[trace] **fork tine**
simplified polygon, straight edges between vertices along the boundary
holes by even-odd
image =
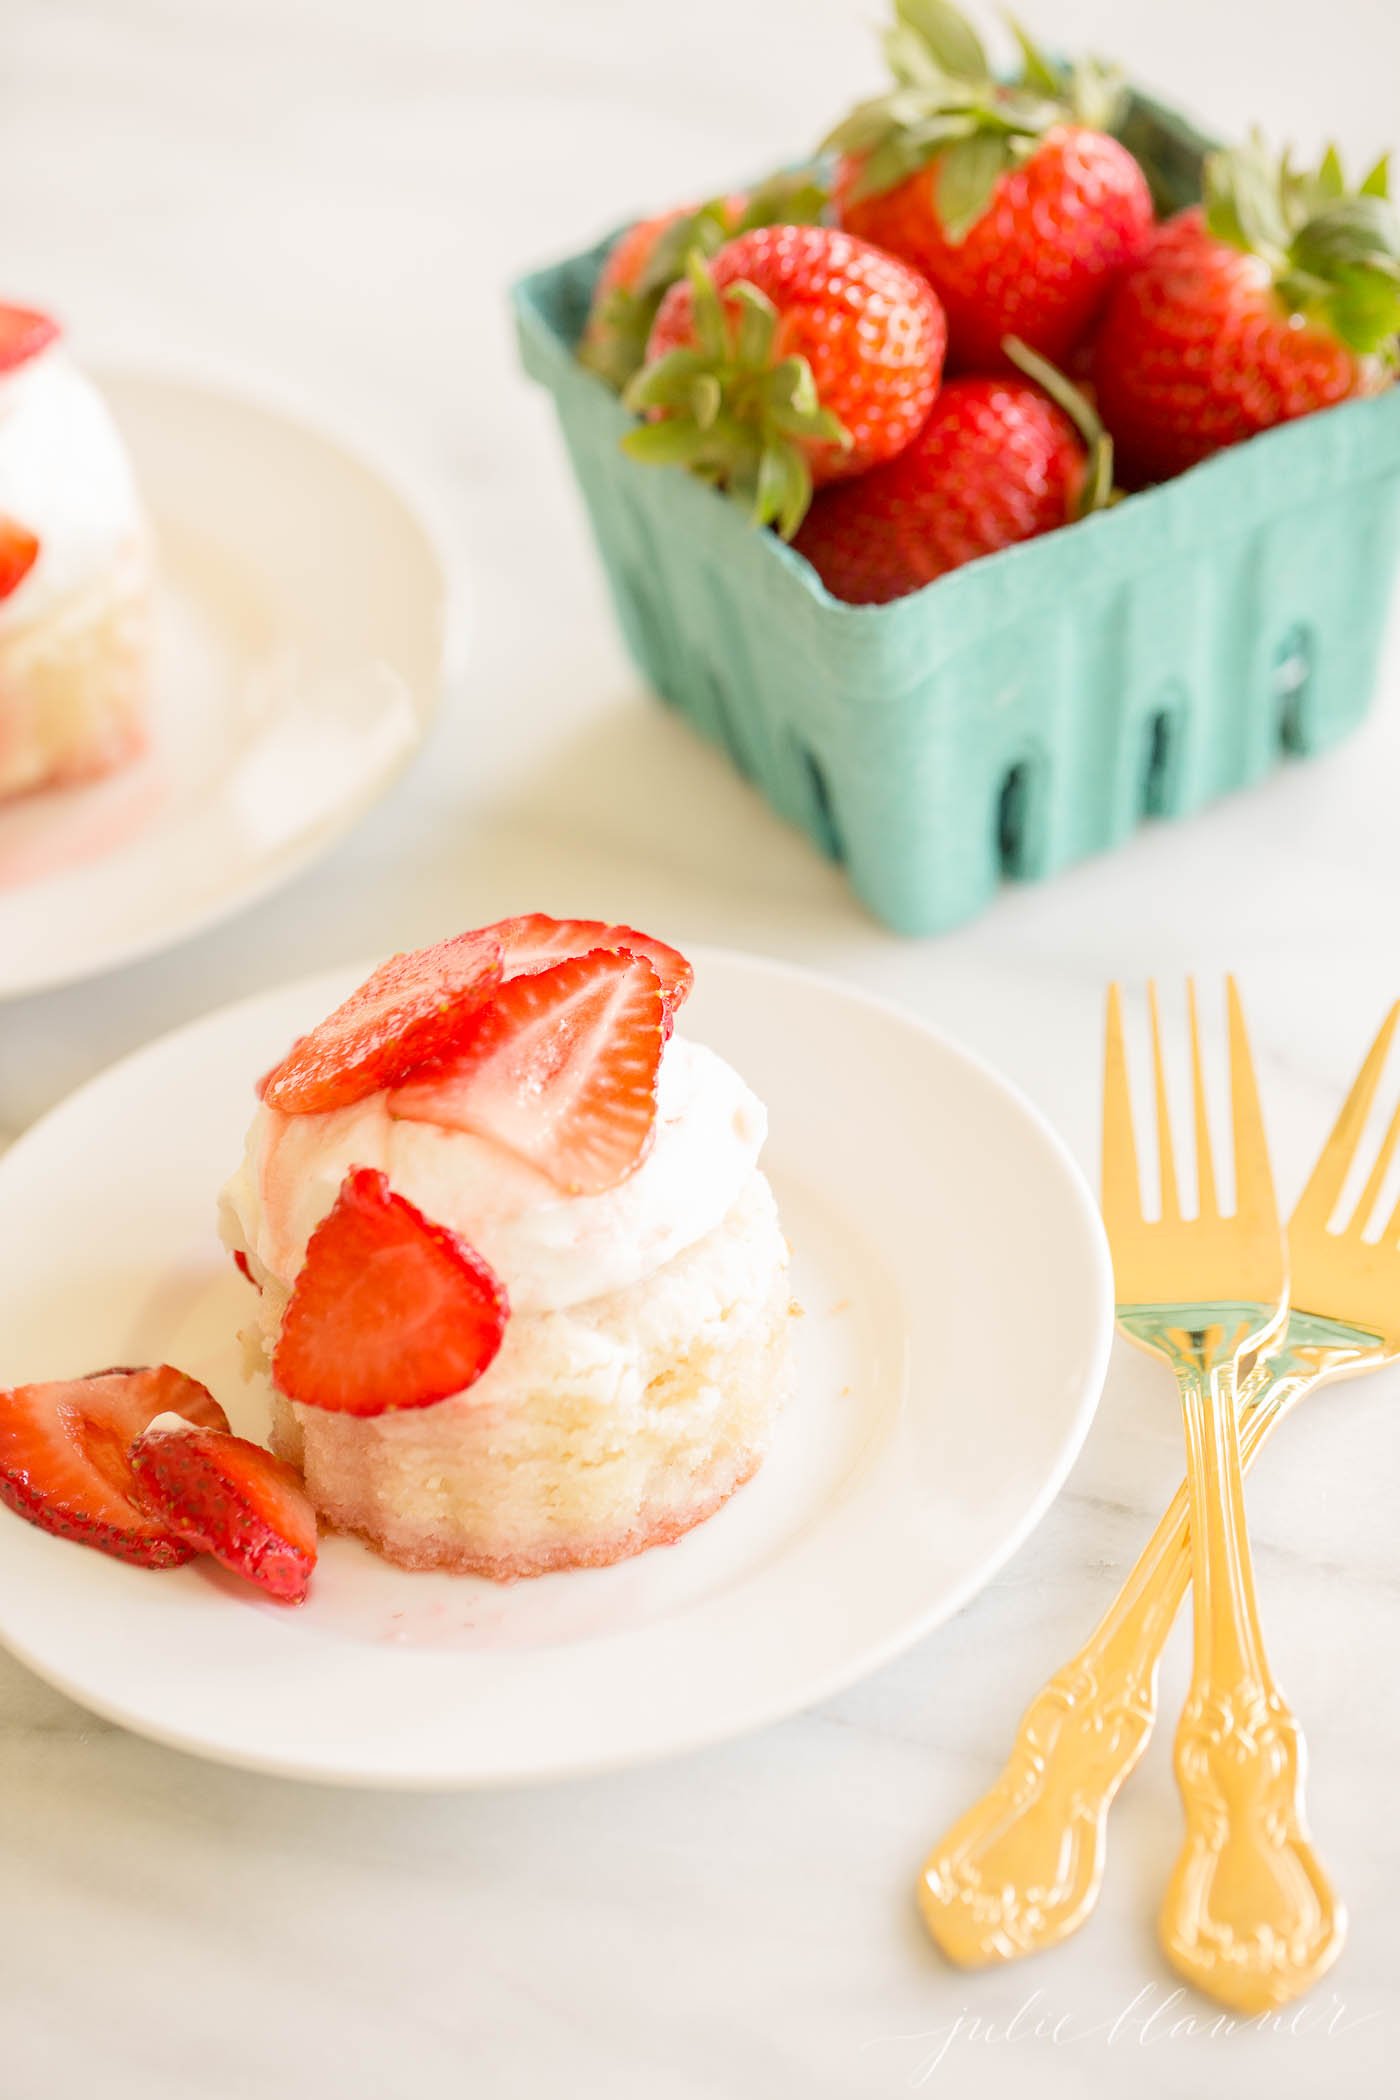
[[[1120,987],[1116,983],[1109,989],[1106,1019],[1103,1106],[1102,1169],[1102,1207],[1111,1238],[1117,1226],[1141,1222],[1142,1211],[1139,1176],[1125,1048]]]
[[[1206,1099],[1197,992],[1194,978],[1188,978],[1187,982],[1197,1166],[1198,1214],[1202,1219],[1219,1217],[1216,1182]]]
[[[1227,1002],[1232,1108],[1234,1128],[1235,1216],[1262,1219],[1276,1217],[1276,1202],[1269,1153],[1246,1028],[1237,983],[1233,975],[1227,977]]]
[[[1161,1217],[1164,1222],[1179,1222],[1181,1215],[1172,1137],[1158,999],[1155,982],[1149,982],[1147,990],[1150,1016],[1159,1159]]]
[[[1363,1236],[1375,1210],[1400,1133],[1400,1106],[1398,1106],[1381,1143],[1365,1186],[1342,1232]],[[1400,1207],[1395,1215],[1400,1216]]]
[[[1366,1125],[1400,1017],[1400,1000],[1391,1007],[1355,1080],[1293,1213],[1299,1224],[1310,1224],[1319,1230],[1324,1229],[1336,1205]]]

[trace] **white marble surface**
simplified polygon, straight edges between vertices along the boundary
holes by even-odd
[[[89,350],[184,351],[288,379],[419,465],[451,519],[476,617],[472,663],[417,771],[346,846],[278,899],[163,960],[0,1011],[0,1128],[12,1133],[112,1057],[218,1002],[299,971],[534,904],[638,919],[672,935],[795,956],[897,997],[997,1059],[1093,1159],[1100,988],[1111,974],[1242,973],[1288,1192],[1330,1118],[1338,1088],[1400,980],[1400,658],[1371,725],[1337,756],[1048,886],[1013,892],[983,922],[938,943],[905,945],[866,922],[832,872],[642,694],[619,649],[545,404],[515,375],[500,284],[518,266],[577,245],[636,205],[708,190],[806,138],[873,68],[865,0],[519,0],[509,9],[474,0],[8,0],[0,24],[5,290],[62,311]],[[1118,1357],[1089,1447],[1037,1537],[959,1620],[855,1691],[760,1737],[646,1773],[531,1793],[445,1800],[331,1794],[208,1768],[102,1725],[0,1658],[0,1983],[7,2099],[228,2100],[272,2090],[527,2096],[608,2091],[617,2100],[957,2092],[1297,2095],[1375,2090],[1397,2045],[1400,1566],[1400,1373],[1334,1392],[1307,1409],[1255,1476],[1251,1508],[1274,1658],[1310,1736],[1315,1832],[1352,1910],[1352,1940],[1335,1980],[1286,2032],[1214,2035],[1202,2004],[1173,2003],[1150,1923],[1179,1828],[1165,1732],[1121,1804],[1103,1909],[1074,1946],[1023,1970],[966,1978],[941,1967],[914,1922],[909,1884],[926,1843],[995,1771],[1024,1698],[1104,1607],[1179,1472],[1174,1400],[1147,1363]],[[1252,112],[1311,147],[1326,127],[1363,152],[1394,128],[1400,21],[1389,0],[1338,0],[1326,11],[1254,0],[1028,0],[1022,11],[1052,39],[1096,39],[1217,124]],[[1164,1711],[1178,1706],[1187,1656],[1179,1637],[1164,1673]]]

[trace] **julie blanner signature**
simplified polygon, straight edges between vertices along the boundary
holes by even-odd
[[[914,2090],[931,2082],[951,2057],[967,2052],[1030,2044],[1062,2048],[1096,2044],[1108,2049],[1128,2049],[1224,2039],[1232,2035],[1257,2034],[1288,2039],[1337,2040],[1381,2019],[1379,2011],[1359,2011],[1334,1994],[1317,1995],[1296,2005],[1248,2017],[1204,2008],[1201,2000],[1183,1988],[1169,1989],[1148,1983],[1114,2016],[1092,2020],[1070,2013],[1057,2013],[1041,1989],[1031,1993],[1010,2017],[992,2018],[963,2007],[943,2023],[917,2032],[882,2037],[866,2046],[918,2051],[903,2083]]]

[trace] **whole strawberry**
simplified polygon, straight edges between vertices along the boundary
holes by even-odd
[[[1024,37],[1025,71],[1013,89],[996,82],[976,32],[946,0],[896,0],[896,21],[885,42],[896,85],[889,94],[860,106],[825,142],[841,154],[833,190],[841,224],[904,259],[929,279],[947,310],[951,363],[961,369],[998,369],[1003,339],[1012,334],[1055,363],[1064,363],[1093,326],[1117,274],[1142,251],[1154,218],[1146,177],[1130,153],[1104,130],[1115,101],[1105,73],[1089,64],[1063,80]]]
[[[962,564],[1062,526],[1107,500],[1112,474],[1111,453],[1084,400],[1057,374],[1013,344],[1013,355],[1042,378],[1044,386],[1016,376],[959,377],[945,384],[921,433],[897,459],[856,481],[819,493],[793,543],[817,571],[830,594],[853,604],[879,604],[906,595]],[[1066,404],[1057,406],[1046,385]]]
[[[816,485],[857,474],[896,456],[915,436],[932,405],[941,377],[947,335],[942,309],[926,282],[897,259],[841,230],[811,225],[755,229],[722,248],[708,266],[693,256],[687,277],[665,294],[649,339],[646,364],[627,389],[627,404],[652,419],[623,441],[635,458],[684,465],[745,501],[758,523],[776,522],[786,538],[796,530]]]
[[[578,351],[579,360],[619,392],[644,360],[650,330],[664,293],[683,275],[689,255],[695,250],[708,257],[741,232],[769,223],[809,223],[819,218],[829,202],[825,188],[811,174],[777,175],[754,190],[669,210],[631,225],[613,242],[599,274]]]
[[[665,262],[658,285],[650,284],[648,272],[653,258],[673,232],[680,247],[681,266],[692,245],[710,254],[730,236],[742,199],[724,200],[701,206],[683,205],[634,223],[619,235],[602,263],[578,349],[579,362],[620,391],[643,360],[647,338],[661,297],[676,273]]]
[[[1266,428],[1370,390],[1382,383],[1400,328],[1400,222],[1388,201],[1385,162],[1352,194],[1333,150],[1314,175],[1297,175],[1255,138],[1242,150],[1209,157],[1205,204],[1182,212],[1157,230],[1147,252],[1112,295],[1095,348],[1094,371],[1100,409],[1115,441],[1126,479],[1137,484],[1164,479]]]

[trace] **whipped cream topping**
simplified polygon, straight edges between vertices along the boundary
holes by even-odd
[[[315,1226],[331,1207],[351,1167],[380,1168],[396,1192],[468,1241],[505,1284],[514,1313],[559,1310],[643,1281],[722,1222],[753,1171],[766,1135],[766,1110],[738,1076],[714,1051],[674,1035],[661,1060],[655,1140],[641,1164],[619,1184],[598,1194],[568,1197],[540,1171],[489,1139],[424,1122],[390,1118],[383,1093],[331,1113],[289,1117],[262,1105],[250,1129],[244,1160],[223,1194],[250,1254],[284,1287],[292,1284]]]
[[[57,344],[0,377],[0,514],[33,531],[41,544],[34,566],[0,606],[0,630],[27,622],[104,571],[123,544],[143,528],[140,500],[123,441],[97,390]]]

